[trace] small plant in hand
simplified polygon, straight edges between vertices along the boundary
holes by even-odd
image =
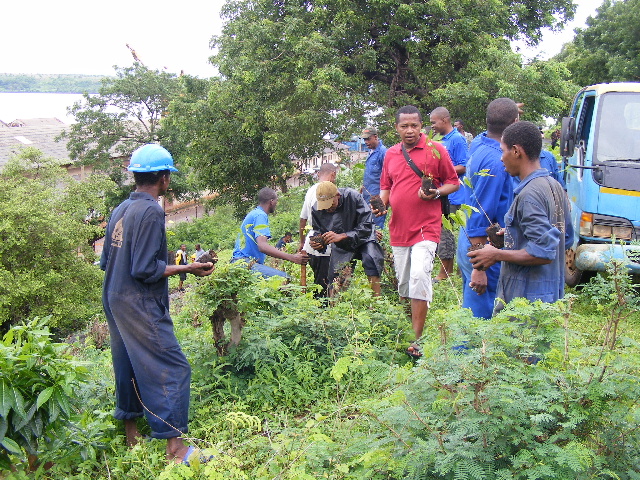
[[[310,243],[317,244],[321,246],[320,249],[315,249],[318,250],[322,250],[327,246],[321,233],[316,233],[310,237]]]
[[[478,250],[484,247],[484,244],[473,244],[470,240],[465,228],[467,219],[470,217],[472,211],[478,212],[482,211],[489,224],[486,230],[487,236],[492,246],[500,249],[504,247],[504,237],[501,232],[502,228],[499,223],[492,222],[490,218],[480,203],[478,202],[479,209],[468,205],[463,204],[459,210],[447,218],[443,216],[443,226],[452,232],[455,227],[462,227],[463,231],[469,240],[470,245],[468,251]],[[483,169],[473,175],[490,176],[487,169]],[[465,176],[464,182],[469,188],[473,190],[473,186],[469,178]]]
[[[487,235],[489,239],[491,245],[495,247],[500,249],[504,247],[504,235],[499,233],[503,228],[497,223],[492,223],[486,230]]]
[[[386,210],[385,206],[380,196],[381,195],[374,195],[370,197],[370,203],[372,210],[376,210],[379,212],[385,212]]]
[[[435,188],[433,180],[433,176],[430,174],[425,174],[422,178],[422,190],[424,193],[428,195],[430,190]]]

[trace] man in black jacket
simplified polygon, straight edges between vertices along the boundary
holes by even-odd
[[[372,289],[375,295],[380,295],[380,276],[382,272],[384,263],[384,252],[378,241],[371,211],[361,194],[351,188],[342,188],[338,189],[334,183],[326,181],[319,183],[316,192],[317,203],[312,210],[312,222],[315,232],[321,236],[322,241],[311,241],[311,246],[321,252],[328,244],[333,244],[331,251],[329,269],[331,283],[339,274],[339,270],[348,265],[355,259],[361,259],[365,273],[368,277]]]

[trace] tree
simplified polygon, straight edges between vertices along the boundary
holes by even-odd
[[[50,326],[59,332],[77,328],[76,322],[84,322],[91,316],[100,311],[100,289],[102,274],[93,263],[95,256],[89,242],[101,233],[102,229],[96,220],[105,209],[104,196],[114,184],[104,177],[95,176],[83,182],[76,181],[53,159],[44,157],[40,151],[29,147],[10,160],[0,173],[0,285],[0,331],[5,331],[9,326],[32,317],[51,315]]]
[[[431,92],[434,103],[447,106],[452,115],[463,117],[466,130],[476,133],[486,130],[486,106],[494,99],[500,97],[508,97],[524,103],[524,113],[520,118],[536,122],[544,117],[556,117],[567,111],[568,105],[576,88],[568,79],[570,75],[564,63],[553,61],[541,61],[535,60],[528,64],[523,65],[520,55],[491,44],[493,40],[483,49],[483,55],[473,60],[468,67],[469,77],[467,81],[450,83]]]
[[[596,16],[587,18],[587,27],[583,29],[576,29],[576,35],[573,42],[565,45],[561,53],[557,56],[558,60],[565,61],[572,74],[572,81],[581,86],[607,82],[628,81],[640,81],[640,25],[637,20],[640,15],[640,0],[621,0],[617,1],[605,0],[603,4],[598,8]]]
[[[373,2],[363,0],[329,1],[240,0],[228,2],[222,11],[227,20],[222,35],[213,39],[212,46],[218,50],[211,60],[222,76],[212,81],[207,100],[177,98],[172,106],[174,126],[179,125],[189,163],[205,185],[221,193],[221,199],[238,205],[249,202],[255,192],[265,185],[284,186],[284,180],[296,167],[296,160],[320,153],[326,145],[324,138],[330,133],[347,139],[363,126],[367,115],[377,118],[383,132],[393,133],[393,112],[403,104],[416,104],[426,113],[451,96],[447,85],[473,85],[475,91],[462,95],[473,99],[478,128],[492,94],[522,94],[532,89],[530,85],[503,85],[499,90],[487,79],[487,74],[494,79],[503,75],[503,67],[516,70],[509,78],[522,82],[544,76],[562,83],[561,72],[555,68],[531,67],[525,74],[504,38],[524,37],[536,42],[543,26],[557,27],[573,15],[574,4],[568,0],[515,3],[502,0],[488,3],[471,0],[456,2],[389,0]],[[539,118],[561,103],[559,95],[563,88],[555,85],[538,88],[550,92],[541,102],[531,99],[530,118]],[[459,101],[458,115],[469,113],[469,106]],[[496,53],[485,59],[485,49],[493,49]]]
[[[115,198],[109,199],[109,205],[116,205],[128,194],[130,189],[127,184],[128,177],[124,167],[132,152],[138,147],[147,143],[157,143],[164,144],[168,135],[162,127],[162,119],[166,114],[171,99],[178,96],[181,90],[181,82],[176,75],[156,70],[152,70],[137,61],[133,66],[124,68],[115,67],[116,76],[104,78],[98,95],[84,94],[83,100],[74,104],[68,111],[74,115],[76,122],[59,137],[67,140],[67,146],[71,159],[83,164],[92,166],[95,171],[106,173],[121,189]],[[177,196],[189,189],[177,174],[172,184],[172,190]]]

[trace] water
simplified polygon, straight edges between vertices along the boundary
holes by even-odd
[[[82,94],[33,93],[0,93],[0,118],[3,122],[8,123],[18,118],[24,119],[35,118],[48,118],[55,117],[67,124],[74,123],[74,117],[67,114],[67,107],[73,106],[73,103],[82,99]]]

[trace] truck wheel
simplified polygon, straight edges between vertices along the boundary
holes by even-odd
[[[578,269],[575,265],[575,250],[571,249],[565,250],[565,284],[570,287],[574,287],[579,284],[583,273],[583,271]]]

